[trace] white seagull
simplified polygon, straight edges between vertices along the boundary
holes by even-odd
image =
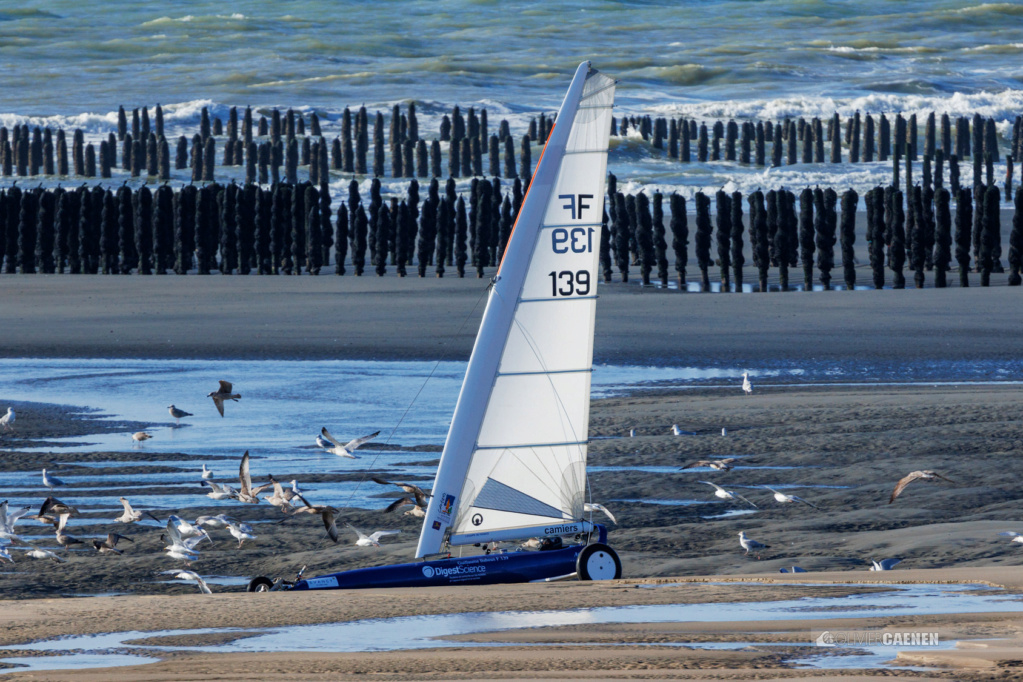
[[[1001,536],[1005,536],[1013,538],[1010,542],[1023,544],[1023,534],[1016,532],[1008,531],[998,533]]]
[[[324,426],[321,430],[321,435],[329,441],[332,446],[323,448],[328,452],[335,455],[354,459],[357,458],[351,453],[359,447],[379,435],[380,431],[378,431],[363,437],[354,439],[345,444],[343,444],[333,437]]]
[[[756,552],[757,559],[760,560],[760,550],[771,547],[770,546],[750,538],[746,536],[745,531],[739,531],[739,537],[741,546],[746,550],[746,555],[748,555],[750,551]]]
[[[12,407],[8,407],[6,414],[0,418],[0,425],[6,430],[11,430],[16,418],[15,412]]]
[[[220,500],[234,498],[235,496],[231,491],[230,486],[218,484],[212,481],[207,480],[203,480],[202,484],[210,487],[211,491],[207,493],[207,496],[215,500]]]
[[[901,559],[894,558],[891,558],[880,561],[872,560],[872,565],[869,571],[887,571],[892,569],[896,564],[901,563]]]
[[[65,486],[65,483],[60,479],[55,476],[49,475],[48,476],[47,471],[44,467],[42,470],[42,478],[44,486],[48,487],[51,491],[55,488]]]
[[[584,503],[584,512],[592,513],[597,511],[601,512],[611,520],[611,522],[617,524],[616,520],[613,514],[601,504],[595,503]]]
[[[800,497],[793,495],[788,495],[765,485],[763,487],[771,491],[774,495],[774,499],[780,503],[787,503],[800,502],[809,506],[815,509],[820,509],[815,505]]]
[[[31,511],[31,507],[24,507],[11,511],[8,508],[8,503],[5,499],[0,505],[0,540],[9,539],[7,540],[20,539],[15,532],[15,525],[22,517],[27,515]]]
[[[202,466],[202,471],[201,478],[204,480],[208,480],[212,478],[214,473],[212,470],[208,469],[205,463]]]
[[[742,389],[746,395],[750,395],[752,393],[753,389],[752,385],[750,381],[748,371],[743,373]]]
[[[238,548],[241,548],[245,540],[255,540],[256,536],[251,532],[252,528],[245,524],[228,523],[228,532],[239,541]]]
[[[147,511],[142,511],[134,510],[127,499],[121,496],[119,499],[124,508],[122,515],[113,520],[117,522],[128,524],[140,521],[143,515],[148,516],[159,523],[161,522],[159,518]]]
[[[707,481],[699,481],[712,486],[715,488],[715,496],[722,499],[735,501],[736,500],[741,500],[756,509],[758,509],[757,505],[756,505],[744,497],[735,492],[726,490],[714,483]]]
[[[206,528],[220,529],[227,528],[229,524],[244,525],[239,523],[237,520],[224,514],[213,516],[206,515],[197,517],[195,521],[194,525]]]
[[[373,546],[380,547],[379,540],[384,536],[400,534],[400,530],[393,530],[377,531],[368,536],[358,529],[349,524],[345,524],[358,535],[358,540],[354,543],[358,546],[368,547]]]
[[[168,529],[173,527],[182,539],[196,537],[208,540],[212,545],[212,540],[205,530],[183,519],[176,515],[170,515],[168,518]]]
[[[6,561],[10,563],[15,563],[12,557],[4,545],[0,545],[0,563]]]
[[[64,563],[66,560],[49,550],[38,548],[33,548],[25,551],[26,556],[36,559],[49,559],[58,563]]]
[[[193,571],[187,570],[172,570],[160,572],[164,575],[171,575],[176,579],[196,582],[200,592],[204,594],[212,594],[212,592],[203,578]]]

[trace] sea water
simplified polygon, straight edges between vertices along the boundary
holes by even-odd
[[[174,3],[118,3],[116,11],[96,0],[55,0],[0,9],[0,37],[6,67],[0,73],[0,125],[20,123],[82,130],[93,143],[116,128],[116,107],[164,106],[167,138],[196,133],[202,107],[225,121],[230,107],[252,105],[257,117],[275,107],[319,112],[327,138],[337,136],[345,106],[389,114],[392,104],[416,101],[422,137],[436,138],[440,117],[454,105],[487,109],[492,133],[505,118],[518,139],[532,116],[556,111],[576,65],[586,59],[620,80],[616,99],[619,115],[687,116],[702,119],[761,119],[875,112],[979,114],[996,119],[1004,148],[1013,118],[1023,110],[1023,87],[1017,66],[1023,53],[1023,5],[939,0],[923,4],[876,0],[851,3],[819,0],[711,1],[680,3],[635,0],[502,3],[489,0],[400,0],[384,3],[307,0],[288,2],[185,0]],[[679,164],[633,136],[613,139],[608,168],[622,180],[622,190],[705,191],[814,186],[870,188],[890,176],[890,163],[794,165],[771,170],[723,162]],[[333,172],[330,185],[336,200],[345,193],[349,179]],[[384,178],[384,193],[403,192],[408,181]],[[244,168],[218,168],[218,179],[241,178]],[[971,164],[962,164],[964,185],[972,178]],[[115,169],[115,186],[128,178]],[[187,183],[187,171],[173,176]]]

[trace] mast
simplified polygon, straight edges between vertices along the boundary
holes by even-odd
[[[583,63],[579,66],[567,92],[522,205],[489,296],[441,458],[416,554],[421,557],[439,552],[445,539],[453,544],[586,532],[590,525],[582,521],[597,264],[614,81]]]

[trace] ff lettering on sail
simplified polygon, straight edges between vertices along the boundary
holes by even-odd
[[[563,102],[522,205],[491,292],[461,390],[438,470],[416,554],[417,558],[440,552],[445,541],[452,545],[584,533],[592,528],[583,518],[597,274],[609,135],[616,82],[584,62],[577,70]]]

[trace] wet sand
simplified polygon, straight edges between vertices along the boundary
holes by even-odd
[[[36,275],[0,277],[0,320],[6,357],[41,357],[255,359],[382,359],[467,360],[486,302],[487,280],[447,278],[307,277],[133,277]],[[1015,314],[1023,301],[1023,289],[1000,286],[990,288],[806,292],[755,294],[692,294],[642,288],[633,282],[624,284],[600,285],[594,349],[596,363],[702,366],[857,359],[879,362],[915,362],[936,359],[1002,359],[1023,357],[1023,340]]]
[[[656,473],[633,471],[590,472],[593,499],[604,503],[619,517],[609,539],[621,555],[627,580],[621,583],[583,583],[307,594],[227,594],[244,588],[213,585],[213,597],[198,595],[193,585],[167,585],[159,572],[178,565],[162,556],[158,527],[120,530],[137,540],[118,558],[78,550],[64,565],[23,559],[0,570],[5,597],[45,597],[0,602],[0,642],[8,645],[60,634],[216,626],[249,628],[445,612],[561,609],[623,604],[756,601],[843,593],[856,588],[782,585],[727,587],[689,582],[744,579],[793,582],[927,581],[1005,585],[1014,593],[1023,592],[1020,547],[996,533],[1018,529],[1021,425],[1018,419],[1018,386],[758,387],[750,398],[731,387],[651,392],[593,401],[591,466],[679,466],[698,458],[740,455],[740,467],[724,473],[703,470]],[[637,626],[611,632],[604,626],[525,632],[519,646],[369,654],[229,654],[171,653],[165,661],[141,668],[32,675],[37,679],[253,679],[291,668],[304,680],[375,674],[387,679],[462,679],[476,676],[658,678],[772,679],[811,674],[789,667],[796,650],[706,651],[662,647],[652,651],[649,644],[680,641],[764,641],[780,632],[775,622],[742,622],[728,626],[690,624]],[[256,525],[257,539],[239,550],[225,531],[217,531],[193,568],[205,576],[293,575],[299,566],[308,565],[307,575],[410,560],[414,550],[419,520],[374,511],[345,510],[342,517],[358,527],[402,529],[378,550],[352,546],[353,535],[344,531],[340,545],[330,544],[314,516],[285,520],[267,505],[237,505],[231,512]],[[1018,615],[951,616],[864,620],[862,626],[938,627],[951,646],[958,638],[1020,638]],[[886,504],[895,480],[920,467],[936,469],[957,483],[914,482],[893,505]],[[742,493],[761,508],[754,514],[713,518],[745,506],[714,500],[708,479]],[[762,485],[803,485],[788,490],[821,508],[776,504]],[[83,512],[92,522],[73,531],[80,536],[101,536],[113,528],[105,515]],[[759,558],[744,554],[736,538],[739,529],[772,546]],[[4,454],[3,469],[21,470],[39,461],[40,454]],[[867,573],[870,558],[902,557],[903,563],[887,574]],[[811,622],[791,623],[785,641],[803,644]],[[1021,651],[1012,647],[984,652],[1017,673],[1008,661]],[[198,488],[194,505],[180,511],[187,519],[209,511]],[[651,590],[635,589],[635,580],[684,584]],[[692,500],[684,507],[619,500]],[[55,599],[51,597],[112,591],[122,596]],[[811,573],[781,577],[778,569],[798,564]],[[624,646],[596,647],[583,645],[619,637]],[[696,435],[674,437],[668,428],[675,422]],[[980,654],[974,655],[948,664],[977,666]],[[129,460],[146,456],[133,453],[95,455]],[[131,495],[130,467],[125,469],[123,494]],[[557,654],[529,643],[549,644],[558,638]],[[67,420],[55,419],[50,425],[57,436]],[[28,423],[33,406],[23,405]],[[636,428],[636,438],[619,437]]]
[[[714,580],[753,575],[777,579],[779,568],[799,564],[813,581],[880,579],[989,582],[1019,590],[1021,547],[996,533],[1019,530],[1022,431],[1018,386],[795,387],[759,385],[748,399],[736,387],[646,391],[592,403],[590,466],[680,466],[697,458],[743,455],[732,472],[591,472],[591,494],[619,517],[609,539],[623,558],[626,578],[676,580],[709,575]],[[475,335],[484,284],[477,280],[402,281],[396,278],[133,278],[130,289],[118,277],[0,277],[7,356],[298,358],[466,358]],[[1021,291],[1009,288],[753,295],[689,295],[618,285],[602,288],[596,345],[598,361],[708,365],[817,358],[885,362],[1018,358],[1023,350],[1014,311]],[[120,558],[75,551],[65,565],[24,559],[1,568],[0,641],[11,644],[54,635],[155,628],[226,625],[246,628],[447,611],[567,608],[657,600],[722,599],[707,585],[641,591],[628,584],[557,584],[455,589],[450,593],[403,592],[301,595],[265,595],[221,594],[243,588],[213,585],[214,597],[198,596],[194,586],[161,584],[159,572],[176,566],[161,555],[158,527],[121,530],[136,540]],[[457,679],[487,677],[776,679],[835,675],[789,668],[779,651],[696,651],[635,646],[584,648],[578,641],[615,637],[595,627],[561,635],[571,646],[470,648],[373,654],[175,654],[149,667],[16,675],[11,679],[261,679],[288,671],[303,679],[333,679],[374,673],[383,679]],[[303,564],[310,574],[410,560],[420,525],[414,518],[347,509],[343,516],[357,527],[402,529],[378,550],[329,543],[314,517],[257,525],[257,539],[241,549],[221,530],[195,567],[204,576],[292,575]],[[55,406],[21,404],[17,437],[41,440],[98,429],[88,415]],[[900,619],[900,627],[940,624],[950,637],[1020,637],[1014,615]],[[51,455],[6,451],[12,437],[0,433],[0,471],[40,469]],[[938,470],[957,483],[913,483],[893,506],[886,503],[896,479],[921,467]],[[715,500],[702,480],[711,480],[749,497],[761,508],[756,514],[718,517],[742,507]],[[732,629],[697,628],[685,634],[722,640],[775,631],[774,624],[742,622]],[[781,484],[822,508],[776,504],[761,486]],[[636,629],[626,640],[639,644],[678,636],[676,625]],[[1023,653],[1011,646],[987,655],[1018,680]],[[98,538],[113,529],[108,516],[82,510],[89,523],[73,533]],[[267,506],[240,505],[231,511],[246,521],[278,521],[282,516]],[[760,558],[743,554],[736,537],[739,529],[772,546]],[[890,574],[867,574],[869,558],[902,557],[903,563]],[[81,457],[130,462],[146,455],[127,451]],[[105,494],[132,494],[131,466],[103,472],[123,474],[123,488]],[[747,598],[765,600],[793,595],[777,585]],[[185,518],[210,511],[199,488]],[[971,650],[972,658],[951,656],[938,662],[974,666],[985,657]],[[101,592],[128,593],[123,596],[76,599],[55,597]],[[923,678],[967,679],[968,672],[923,674]],[[621,500],[686,500],[685,506]],[[53,319],[63,320],[69,333],[53,334]],[[696,436],[670,436],[673,422]],[[273,472],[284,481],[303,472]],[[806,635],[808,621],[792,630]]]

